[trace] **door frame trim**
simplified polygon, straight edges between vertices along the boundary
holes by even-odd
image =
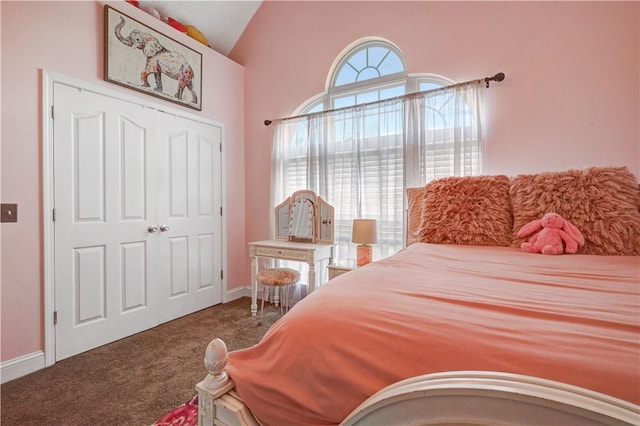
[[[226,130],[223,123],[155,102],[151,102],[142,97],[134,96],[102,86],[46,70],[41,68],[42,118],[42,222],[43,244],[43,291],[44,319],[43,317],[45,367],[55,364],[55,327],[54,322],[55,300],[55,237],[52,213],[55,206],[54,193],[54,174],[53,142],[54,130],[52,112],[54,97],[53,89],[55,83],[64,84],[82,91],[86,90],[101,95],[132,103],[197,122],[221,128],[221,201],[223,212],[226,212],[226,167],[225,154]],[[228,270],[227,265],[226,239],[227,215],[223,214],[221,218],[221,250],[222,270]],[[221,279],[222,303],[227,303],[227,280],[226,275]]]

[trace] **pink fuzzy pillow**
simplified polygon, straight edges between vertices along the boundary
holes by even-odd
[[[510,179],[503,175],[494,176],[452,177],[439,179],[429,183],[425,188],[422,225],[419,232],[421,242],[451,244],[509,246],[512,239],[512,216],[509,195]]]
[[[637,178],[625,167],[592,167],[592,168],[516,176],[512,181],[510,192],[514,218],[513,229],[514,229],[513,246],[519,246],[525,238],[518,238],[514,233],[531,220],[537,219],[547,212],[556,212],[571,222],[581,231],[585,238],[585,246],[579,253],[603,255],[640,255],[640,213],[637,208],[640,204]]]
[[[406,246],[408,246],[419,241],[420,237],[420,233],[419,233],[422,221],[423,198],[424,200],[425,187],[406,188],[407,198],[407,227]]]

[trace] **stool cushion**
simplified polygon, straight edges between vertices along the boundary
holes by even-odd
[[[263,285],[278,286],[284,286],[296,283],[299,280],[300,276],[299,272],[295,270],[287,268],[272,268],[263,270],[257,274],[256,278],[259,283]]]

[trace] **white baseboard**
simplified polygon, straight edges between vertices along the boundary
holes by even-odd
[[[42,350],[0,363],[0,382],[2,384],[37,371],[45,367],[45,354]]]
[[[227,291],[226,297],[224,303],[227,303],[240,298],[245,297],[251,297],[251,286],[247,287],[242,287]]]

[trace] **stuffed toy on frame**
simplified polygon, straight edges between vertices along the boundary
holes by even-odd
[[[525,237],[537,231],[542,228],[542,230],[531,237],[528,241],[521,244],[522,251],[532,253],[552,254],[575,253],[583,246],[585,241],[582,234],[575,225],[565,219],[561,215],[554,213],[547,213],[540,219],[534,220],[523,226],[517,233],[517,237]]]

